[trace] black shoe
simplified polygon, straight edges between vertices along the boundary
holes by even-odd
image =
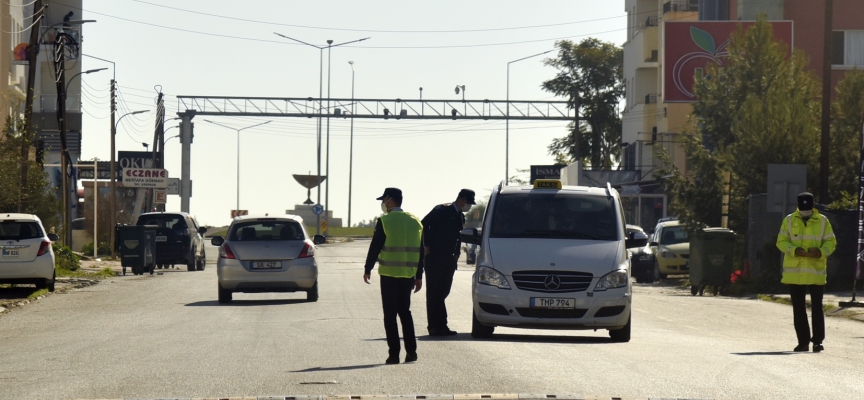
[[[803,344],[795,347],[793,351],[796,352],[808,352],[809,350],[809,345],[807,344]]]
[[[399,364],[400,361],[399,360],[398,356],[394,357],[395,356],[391,356],[387,358],[385,362],[387,364]]]
[[[446,328],[440,332],[443,334],[440,336],[453,336],[458,334],[458,332],[456,331],[451,330],[448,328]]]
[[[406,363],[410,362],[414,362],[418,360],[418,357],[416,352],[412,353],[408,353],[406,356],[405,361]]]
[[[814,344],[812,352],[816,353],[820,352],[824,350],[824,346],[821,344]]]

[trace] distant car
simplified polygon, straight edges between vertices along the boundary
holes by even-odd
[[[651,283],[655,281],[654,276],[654,272],[655,263],[653,251],[646,243],[646,246],[628,249],[631,255],[631,276],[634,277],[637,283]],[[634,238],[648,239],[648,236],[641,227],[629,224],[626,226],[628,235],[632,234]]]
[[[143,214],[139,217],[136,225],[156,225],[156,264],[158,268],[166,268],[170,265],[180,264],[187,265],[187,271],[204,270],[206,265],[205,243],[202,235],[206,232],[206,228],[200,227],[197,222],[190,214],[183,212],[155,212]]]
[[[292,214],[278,217],[244,216],[235,218],[229,227],[226,238],[219,236],[212,239],[211,243],[219,248],[219,258],[217,262],[218,290],[219,303],[231,302],[234,292],[254,293],[267,292],[291,292],[306,291],[308,301],[318,301],[318,276],[317,263],[314,257],[316,245],[326,242],[324,236],[317,235],[311,240],[301,218]]]
[[[13,284],[34,284],[37,289],[47,289],[52,292],[55,290],[55,262],[51,242],[58,239],[57,235],[46,233],[41,221],[36,215],[28,214],[7,213],[0,215],[0,283]]]
[[[654,274],[655,280],[666,279],[668,275],[689,274],[688,259],[689,261],[689,238],[687,233],[677,220],[667,220],[658,222],[651,240],[649,244],[655,256],[655,263]]]

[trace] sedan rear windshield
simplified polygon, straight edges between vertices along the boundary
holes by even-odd
[[[559,193],[542,194],[534,193],[517,193],[498,196],[493,213],[490,236],[494,238],[538,238],[608,240],[618,240],[618,228],[621,224],[615,211],[617,207],[611,197],[591,196],[563,195]]]
[[[230,241],[270,241],[293,240],[306,240],[305,236],[300,224],[290,221],[250,221],[237,224],[233,227],[228,239]]]
[[[182,215],[177,215],[165,214],[163,215],[144,215],[139,218],[137,225],[156,225],[161,228],[166,228],[174,230],[185,230],[187,226],[185,219]]]
[[[45,237],[39,224],[35,222],[21,221],[2,221],[0,224],[0,240],[17,240],[41,238]]]

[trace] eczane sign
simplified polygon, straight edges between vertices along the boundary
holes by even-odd
[[[136,168],[124,168],[122,175],[122,182],[125,187],[165,188],[168,186],[168,171],[164,169]]]

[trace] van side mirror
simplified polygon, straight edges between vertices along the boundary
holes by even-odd
[[[326,242],[326,237],[322,235],[314,235],[313,238],[313,243],[317,245],[320,244],[325,244]]]
[[[48,237],[49,240],[53,242],[59,240],[59,236],[53,233],[48,233],[47,237]]]
[[[480,245],[482,240],[482,237],[479,231],[475,228],[467,228],[460,231],[460,241],[464,243],[475,244]]]
[[[225,242],[224,238],[220,236],[217,236],[212,238],[211,243],[214,246],[220,246]]]
[[[198,229],[198,233],[202,235],[202,236],[207,232],[207,228],[203,227],[199,227]]]

